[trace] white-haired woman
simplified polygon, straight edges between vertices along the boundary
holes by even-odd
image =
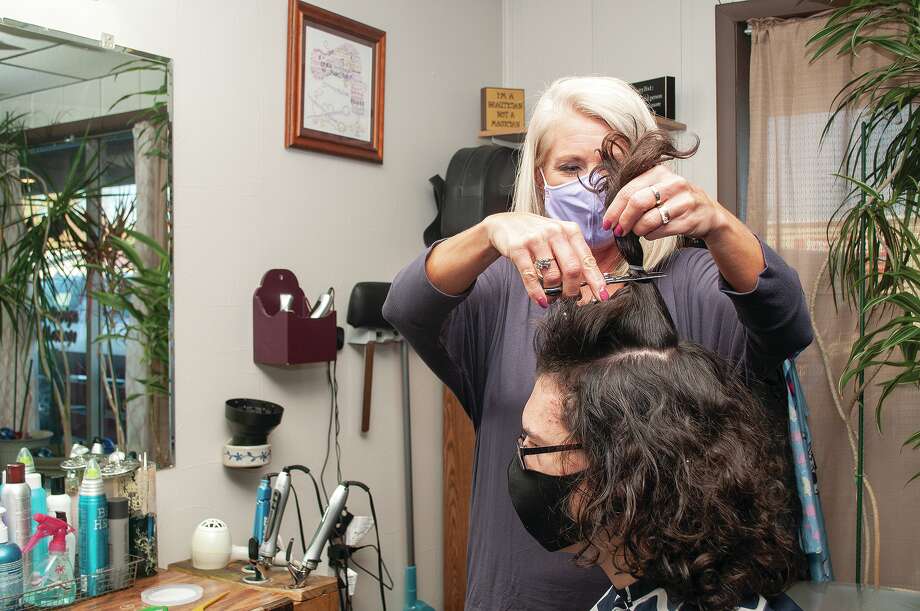
[[[611,77],[560,78],[547,89],[534,109],[522,153],[512,212],[490,216],[466,231],[437,243],[402,270],[393,283],[383,313],[457,396],[474,423],[476,443],[467,567],[467,610],[587,610],[610,586],[602,570],[582,571],[561,555],[548,552],[522,528],[508,495],[506,469],[518,443],[529,448],[549,445],[537,435],[521,432],[521,413],[535,382],[534,322],[542,318],[549,301],[543,288],[561,284],[565,295],[605,301],[617,285],[604,285],[603,272],[620,272],[626,267],[614,243],[614,234],[631,232],[644,237],[645,266],[667,274],[656,282],[680,336],[714,350],[753,376],[774,367],[812,342],[810,323],[797,274],[710,195],[664,166],[658,166],[625,185],[605,211],[604,198],[591,190],[586,178],[597,164],[603,139],[612,131],[634,139],[657,126],[642,98],[627,84]],[[680,235],[702,239],[708,248],[675,248]]]

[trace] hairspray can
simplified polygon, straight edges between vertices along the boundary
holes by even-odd
[[[95,459],[90,459],[86,466],[80,489],[78,507],[80,529],[79,534],[79,558],[82,590],[89,596],[101,594],[97,573],[106,568],[108,563],[108,526],[107,503],[101,471]]]
[[[25,482],[25,466],[21,463],[13,463],[6,466],[7,481],[2,490],[2,503],[6,510],[4,518],[8,531],[9,542],[16,544],[22,551],[31,536],[31,490]],[[23,581],[25,585],[31,583],[31,553],[22,553]]]
[[[13,543],[8,542],[8,536],[7,527],[0,520],[0,611],[14,611],[19,607],[18,598],[23,593],[23,581],[22,554],[20,548]],[[0,517],[5,513],[5,509],[0,506]]]
[[[110,570],[113,590],[123,588],[126,581],[129,561],[129,542],[128,538],[129,514],[129,506],[128,499],[123,497],[114,497],[108,501],[109,538],[109,554]]]

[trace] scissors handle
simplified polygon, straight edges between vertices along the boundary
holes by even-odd
[[[655,272],[636,275],[615,276],[608,273],[603,274],[606,285],[631,282],[639,282],[662,278],[668,274]],[[544,287],[544,291],[547,296],[558,296],[562,294],[563,286],[556,286],[554,287]],[[586,286],[588,282],[582,282],[580,286]]]

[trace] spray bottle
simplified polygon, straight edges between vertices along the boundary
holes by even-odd
[[[101,585],[97,573],[108,566],[108,526],[107,503],[101,471],[95,459],[91,458],[86,465],[80,490],[79,501],[79,562],[83,589],[90,597],[100,594]]]
[[[8,531],[9,542],[13,543],[23,550],[31,534],[31,492],[29,487],[25,482],[25,466],[20,463],[13,463],[6,466],[6,483],[3,487],[1,501],[7,512],[3,515]],[[31,579],[31,554],[22,551],[23,584],[29,584]]]
[[[66,548],[66,535],[74,530],[66,522],[44,514],[35,514],[35,518],[38,523],[37,531],[30,539],[24,550],[27,554],[31,550],[45,537],[53,537],[49,546],[49,558],[40,569],[41,579],[36,589],[25,594],[23,602],[40,607],[56,607],[73,603],[76,596],[76,582],[74,581],[73,568],[69,560]]]
[[[65,521],[75,529],[74,518],[72,511],[72,506],[70,497],[65,492],[65,480],[64,476],[52,476],[48,478],[50,493],[47,498],[48,515],[52,515],[62,520],[62,514]],[[72,566],[76,567],[75,552],[76,554],[75,535],[69,534],[67,538],[68,555]]]
[[[20,548],[13,543],[8,542],[7,528],[0,519],[0,602],[0,611],[14,611],[19,606],[15,598],[22,594],[23,588],[22,554]],[[0,506],[0,517],[4,518],[5,509]]]
[[[26,482],[31,490],[31,510],[32,514],[31,531],[33,535],[37,532],[38,523],[35,519],[36,514],[48,515],[48,509],[45,490],[42,485],[42,475],[36,472],[29,473],[26,464]],[[35,584],[41,577],[39,570],[47,563],[48,555],[48,542],[44,540],[39,540],[32,551],[31,558],[33,575],[30,583]]]

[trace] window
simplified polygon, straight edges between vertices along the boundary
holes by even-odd
[[[52,442],[62,442],[62,421],[48,373],[65,379],[70,398],[70,424],[74,442],[90,442],[98,436],[116,440],[116,412],[112,404],[123,405],[126,398],[125,385],[126,344],[115,336],[121,321],[105,319],[92,294],[100,289],[98,275],[93,272],[94,261],[87,261],[84,249],[71,248],[59,242],[46,257],[56,257],[53,278],[44,289],[58,309],[59,328],[48,328],[45,340],[53,359],[49,373],[39,366],[37,345],[33,350],[33,375],[37,381],[36,410],[39,428],[53,432]],[[135,224],[134,144],[131,129],[96,136],[46,143],[29,149],[28,167],[40,178],[23,177],[24,195],[32,214],[41,215],[47,212],[46,195],[73,187],[75,171],[90,179],[83,197],[76,202],[87,218],[95,221],[80,229],[84,233],[117,231]],[[44,187],[37,184],[41,179],[47,183]],[[89,243],[93,235],[84,235]]]

